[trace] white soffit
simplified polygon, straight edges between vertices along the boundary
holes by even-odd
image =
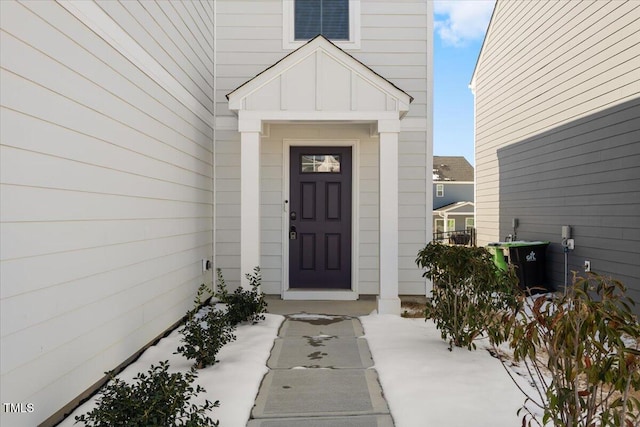
[[[319,119],[337,113],[344,117],[362,117],[371,113],[393,113],[396,118],[402,118],[408,111],[412,97],[322,36],[313,39],[227,95],[230,111],[280,112],[284,117],[288,113],[316,112]]]

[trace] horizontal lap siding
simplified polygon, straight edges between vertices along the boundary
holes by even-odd
[[[216,246],[215,250],[216,258],[215,266],[221,269],[227,283],[234,288],[239,285],[241,276],[240,267],[240,134],[234,131],[226,131],[216,130],[216,137],[215,171],[216,179],[215,205],[216,231]]]
[[[423,0],[394,2],[367,0],[361,2],[361,48],[346,51],[351,55],[414,97],[407,118],[425,118],[427,114],[427,4]],[[217,2],[216,77],[217,115],[235,117],[228,109],[226,95],[291,52],[282,48],[282,1],[254,1],[222,0]],[[425,243],[430,232],[430,212],[426,208],[427,200],[431,200],[431,189],[426,187],[427,131],[402,132],[400,136],[400,223],[403,227],[400,233],[400,293],[424,293],[424,281],[414,262],[416,253]],[[218,186],[216,197],[217,240],[216,249],[217,265],[225,269],[225,277],[233,281],[240,277],[239,264],[239,165],[240,161],[239,136],[235,131],[217,130],[216,155],[225,157],[216,161],[216,182]],[[360,203],[361,223],[360,266],[359,277],[361,293],[378,293],[378,245],[377,226],[373,229],[378,213],[377,183],[374,191],[369,189],[375,181],[368,179],[377,168],[377,158],[373,164],[372,154],[362,150],[362,170]],[[280,239],[262,241],[262,260],[265,264],[264,282],[268,289],[277,292],[281,273],[277,266],[279,257],[272,252],[282,250]],[[275,199],[281,190],[279,179],[262,177],[262,209],[276,209]],[[275,238],[277,219],[263,216],[262,233],[263,238]],[[270,155],[276,146],[263,144],[262,163],[271,165],[274,160]]]
[[[228,109],[227,94],[282,58],[286,54],[282,49],[282,5],[280,1],[255,1],[219,0],[216,4],[216,116],[221,117],[237,117]],[[216,236],[216,266],[221,269],[226,281],[232,289],[239,285],[241,275],[249,272],[240,272],[240,134],[233,130],[220,130],[216,131]],[[276,236],[278,232],[273,221],[266,221],[261,221],[263,229],[261,242],[263,284],[267,293],[280,294],[282,271],[278,263],[281,258],[281,239]],[[274,203],[275,192],[282,192],[281,179],[261,177],[261,191],[270,193],[261,199],[263,213],[272,209],[266,206]],[[272,144],[263,144],[262,165],[273,165],[273,158],[267,155],[278,149]],[[271,237],[270,241],[265,241],[263,237]]]
[[[282,50],[282,2],[271,0],[258,1],[254,0],[217,0],[216,7],[217,36],[216,43],[216,62],[217,116],[235,116],[229,111],[226,95],[248,80],[260,73],[290,52]]]
[[[585,259],[591,260],[594,271],[613,275],[627,284],[636,298],[640,297],[640,244],[640,67],[640,5],[636,2],[515,2],[499,1],[476,73],[476,171],[477,177],[476,220],[479,244],[501,239],[511,231],[511,218],[519,218],[518,238],[550,240],[549,270],[553,284],[562,285],[564,278],[564,262],[560,244],[560,225],[572,225],[576,248],[569,256],[569,269],[580,270]]]
[[[286,198],[282,194],[283,182],[283,146],[281,138],[263,140],[261,147],[261,250],[261,267],[263,274],[263,289],[266,294],[281,294],[283,274],[282,269],[282,244],[283,202]]]
[[[2,2],[0,167],[1,179],[1,280],[2,390],[3,402],[33,402],[37,411],[31,414],[2,414],[2,425],[36,425],[61,408],[183,316],[191,304],[198,285],[212,277],[202,275],[200,259],[212,256],[213,176],[212,127],[56,2]],[[162,30],[173,31],[171,44],[144,8],[156,5],[133,2],[102,2],[98,4],[197,99],[212,112],[212,65],[202,52],[212,44],[213,14],[208,3],[172,3],[175,13],[166,14]]]
[[[360,136],[359,183],[360,194],[359,199],[359,237],[358,264],[359,268],[358,275],[358,291],[362,294],[379,294],[379,185],[378,181],[379,173],[378,169],[379,143],[377,139],[370,139]]]
[[[410,106],[407,118],[425,118],[427,114],[427,4],[423,1],[386,2],[382,1],[361,1],[362,49],[358,51],[349,51],[352,55],[411,95],[414,99]],[[425,283],[415,263],[416,254],[426,243],[431,232],[430,213],[427,209],[427,203],[431,207],[431,188],[426,188],[427,178],[427,131],[405,131],[400,134],[399,147],[399,288],[400,294],[425,294]]]
[[[430,209],[431,205],[431,184],[427,189],[427,174],[426,161],[427,155],[426,132],[405,132],[400,134],[399,153],[399,288],[400,294],[426,294],[425,282],[415,262],[418,251],[423,248],[430,239],[431,231]]]

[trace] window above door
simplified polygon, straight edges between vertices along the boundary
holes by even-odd
[[[283,49],[296,49],[319,34],[321,34],[343,49],[360,49],[360,0],[283,0]]]

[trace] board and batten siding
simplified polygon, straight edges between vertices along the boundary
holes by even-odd
[[[518,239],[550,241],[547,268],[553,286],[562,286],[564,282],[564,260],[561,245],[561,225],[572,225],[576,249],[569,254],[569,270],[583,271],[584,260],[590,260],[593,271],[616,277],[629,286],[631,296],[640,301],[640,129],[640,5],[637,1],[527,2],[498,1],[474,76],[476,115],[476,223],[479,244],[502,240],[512,232],[512,218],[519,218]]]
[[[431,237],[431,184],[427,185],[431,167],[430,135],[427,115],[430,100],[427,91],[429,83],[428,64],[429,4],[423,0],[389,2],[378,0],[362,0],[360,4],[361,48],[346,51],[385,78],[414,97],[399,137],[399,216],[399,277],[401,294],[425,294],[425,282],[414,261],[418,251]],[[283,48],[283,0],[217,0],[216,5],[216,180],[216,265],[222,269],[226,280],[233,286],[238,286],[240,275],[240,138],[235,115],[229,111],[226,95],[293,51]],[[280,294],[282,269],[281,224],[274,218],[265,218],[263,213],[261,252],[265,290]],[[279,164],[276,159],[282,148],[265,141],[261,149],[261,208],[263,212],[282,211],[282,185],[277,176]],[[377,251],[373,246],[361,247],[359,279],[361,293],[378,293],[378,278]],[[361,219],[362,244],[379,229],[371,217]],[[366,175],[378,165],[377,155],[363,153],[360,173]],[[361,206],[361,215],[373,215],[373,200],[368,207]],[[366,191],[360,197],[374,199],[377,210],[377,193]],[[377,246],[377,238],[369,244]],[[276,207],[276,196],[281,198]],[[275,240],[269,238],[278,235]]]
[[[65,7],[65,2],[17,2],[10,0],[0,2],[1,108],[0,112],[1,234],[0,245],[1,387],[2,402],[34,403],[33,413],[1,413],[1,425],[32,426],[45,421],[88,388],[176,322],[189,310],[199,284],[211,281],[211,273],[202,273],[201,260],[213,256],[213,128],[205,113],[213,111],[212,69],[213,13],[211,2],[100,2],[83,5],[110,18],[112,35],[128,34],[128,52],[149,51],[151,58],[130,58],[94,30]],[[175,84],[170,89],[136,65],[146,61],[150,68],[164,69]],[[170,90],[181,86],[179,95]]]

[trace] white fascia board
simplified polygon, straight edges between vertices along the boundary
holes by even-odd
[[[423,132],[427,130],[427,120],[423,118],[417,118],[413,117],[411,118],[407,118],[400,120],[401,130],[405,132]],[[218,116],[216,119],[216,130],[238,130],[238,116]],[[378,122],[377,118],[372,120],[367,120],[365,121],[375,123],[375,127],[372,132],[372,137],[379,132],[377,128]],[[445,181],[449,184],[473,184],[473,181]],[[318,121],[318,111],[313,111],[314,121]],[[286,122],[293,121],[288,115]],[[273,114],[269,114],[269,116],[273,116]],[[350,119],[347,121],[354,121]]]
[[[436,184],[446,184],[448,185],[452,184],[457,185],[464,184],[468,185],[472,185],[475,183],[472,181],[455,181],[437,180],[433,180],[433,183]]]
[[[450,211],[466,207],[473,207],[475,203],[471,202],[456,202],[456,204],[446,209],[441,208],[433,211],[435,212],[451,214],[455,214]],[[462,214],[467,214],[463,212]],[[470,213],[473,214],[473,212]]]
[[[290,122],[320,122],[324,121],[351,122],[357,122],[366,123],[374,121],[387,120],[398,120],[397,112],[391,111],[295,111],[267,110],[265,111],[243,111],[243,118],[260,120],[265,121]]]
[[[427,122],[425,118],[405,118],[400,121],[402,131],[427,131]],[[215,128],[218,130],[231,130],[238,131],[238,120],[237,116],[220,116],[216,117]],[[377,120],[370,122],[375,125],[371,133],[372,138],[377,136]],[[473,185],[473,182],[448,182],[450,183],[469,184]]]
[[[446,213],[447,216],[474,216],[473,212],[439,212],[445,214]],[[435,211],[434,214],[436,213]]]

